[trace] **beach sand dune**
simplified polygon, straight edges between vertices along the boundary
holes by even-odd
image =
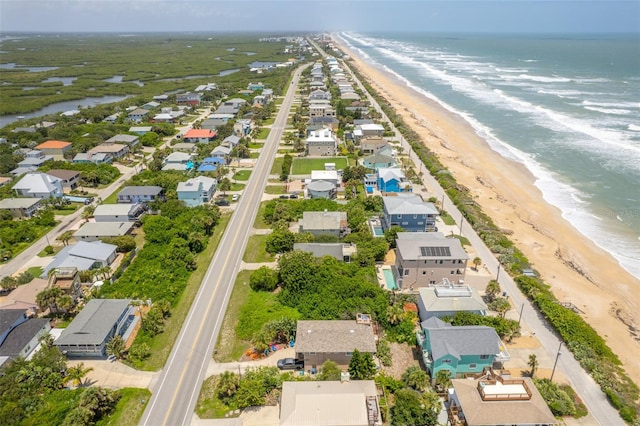
[[[567,221],[562,218],[560,210],[545,202],[540,191],[534,186],[534,178],[524,165],[505,158],[491,149],[487,142],[478,136],[470,125],[458,116],[408,87],[393,76],[360,60],[354,53],[334,39],[344,52],[350,55],[353,65],[365,78],[370,85],[387,99],[395,109],[421,136],[424,142],[453,174],[458,182],[470,189],[476,200],[499,227],[513,232],[510,237],[528,258],[560,301],[572,303],[582,311],[584,319],[595,328],[621,360],[627,372],[636,383],[640,383],[640,289],[640,281],[623,269],[613,257],[581,234]]]

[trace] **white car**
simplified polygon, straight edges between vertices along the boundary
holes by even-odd
[[[238,201],[239,197],[239,194],[234,194],[232,197],[232,201]]]

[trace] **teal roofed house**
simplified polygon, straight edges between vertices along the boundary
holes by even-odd
[[[509,353],[494,329],[486,326],[453,326],[435,317],[431,317],[421,323],[422,332],[418,332],[418,343],[422,350],[424,363],[432,378],[435,378],[439,371],[444,370],[449,371],[451,377],[462,376],[467,373],[480,374],[485,367],[501,369],[504,363],[510,359]]]

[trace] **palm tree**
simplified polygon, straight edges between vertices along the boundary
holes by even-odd
[[[73,231],[69,230],[64,232],[57,238],[57,240],[62,241],[64,246],[67,246],[69,241],[73,236]]]
[[[479,257],[475,257],[472,262],[473,262],[474,266],[476,270],[477,272],[479,267],[479,266],[482,262],[481,258]]]
[[[497,280],[491,280],[487,285],[485,291],[486,297],[490,300],[494,300],[496,296],[500,293],[500,286]]]
[[[403,308],[397,305],[394,305],[387,308],[386,317],[389,324],[394,325],[398,324],[403,321],[404,313]]]
[[[121,336],[117,335],[107,342],[106,346],[106,350],[108,355],[112,355],[119,359],[123,358],[125,351],[125,343]]]
[[[84,369],[84,364],[82,362],[74,366],[69,367],[67,370],[67,380],[72,382],[73,386],[77,387],[81,386],[84,377],[91,371],[94,369],[90,367]]]
[[[537,360],[537,356],[534,354],[530,354],[529,357],[528,361],[528,365],[530,368],[529,377],[533,378],[539,364]]]

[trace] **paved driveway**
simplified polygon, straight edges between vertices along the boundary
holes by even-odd
[[[149,388],[152,383],[156,379],[159,374],[158,372],[149,372],[136,370],[118,361],[112,362],[105,360],[85,360],[71,360],[68,362],[69,366],[83,363],[86,368],[93,368],[86,377],[87,384],[111,388],[122,388],[126,387]]]

